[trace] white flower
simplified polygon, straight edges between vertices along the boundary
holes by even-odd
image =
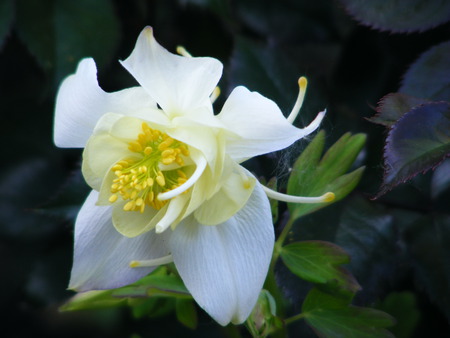
[[[183,281],[197,302],[220,324],[241,323],[248,317],[257,299],[267,272],[274,244],[274,235],[269,204],[266,194],[287,201],[323,201],[327,198],[305,199],[279,194],[261,186],[253,176],[239,164],[248,158],[282,149],[316,129],[325,113],[320,113],[310,126],[304,129],[295,128],[291,123],[300,109],[305,83],[301,88],[298,102],[288,121],[273,101],[239,86],[231,93],[220,114],[214,115],[210,96],[221,77],[222,65],[217,59],[187,57],[171,54],[156,42],[151,27],[143,29],[131,56],[121,63],[141,85],[113,93],[106,93],[98,86],[95,62],[91,59],[82,59],[75,74],[68,77],[61,85],[56,102],[54,141],[58,147],[84,147],[82,172],[87,182],[93,189],[80,211],[75,226],[75,249],[70,288],[80,291],[115,288],[131,283],[151,272],[157,265],[174,262]]]

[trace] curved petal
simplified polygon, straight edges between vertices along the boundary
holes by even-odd
[[[303,129],[296,128],[288,122],[276,104],[271,100],[264,97],[256,92],[251,92],[244,87],[237,87],[233,91],[225,103],[221,112],[217,117],[226,125],[229,131],[227,142],[227,153],[234,159],[243,159],[283,149],[315,130],[320,123],[323,114],[319,115],[320,119],[314,121],[314,126]]]
[[[111,207],[99,207],[94,205],[97,199],[97,192],[92,191],[80,211],[75,224],[75,241],[74,260],[69,287],[78,291],[82,291],[117,288],[132,283],[152,271],[155,267],[138,268],[130,268],[129,263],[134,260],[153,259],[168,255],[168,243],[170,232],[158,235],[153,232],[149,232],[136,238],[128,238],[121,235],[117,232],[111,222]]]
[[[157,43],[153,35],[152,27],[146,27],[139,36],[133,52],[122,64],[147,91],[169,116],[178,116],[198,107],[206,105],[211,106],[209,96],[213,91],[222,74],[222,65],[218,60],[207,57],[183,57],[171,53]]]
[[[86,147],[83,152],[82,172],[87,183],[95,190],[99,191],[104,178],[109,172],[112,166],[119,161],[125,158],[130,158],[130,153],[127,143],[106,133],[99,133],[101,134],[95,135],[88,140]]]
[[[158,222],[163,218],[167,211],[168,205],[165,205],[160,211],[148,206],[145,209],[143,213],[136,211],[124,211],[123,208],[128,201],[121,199],[113,203],[112,218],[112,222],[117,232],[126,237],[133,238],[144,234],[145,233],[153,230]]]
[[[245,207],[224,223],[214,226],[206,226],[198,224],[193,217],[188,218],[177,227],[172,234],[169,243],[176,267],[185,284],[199,305],[219,323],[226,326],[230,321],[236,324],[245,321],[255,304],[265,279],[271,258],[274,242],[274,233],[269,203],[267,197],[258,183]]]
[[[220,189],[216,194],[206,201],[195,211],[194,216],[199,223],[206,225],[215,225],[224,222],[230,218],[243,207],[244,207],[252,193],[256,182],[256,179],[246,170],[237,164],[235,164],[232,172],[225,181]]]
[[[80,61],[76,73],[66,78],[61,85],[57,97],[55,110],[54,131],[54,143],[59,147],[70,147],[79,148],[84,147],[86,142],[92,133],[97,122],[102,115],[108,112],[113,112],[127,115],[145,108],[156,108],[156,104],[145,91],[140,87],[135,87],[112,93],[106,93],[99,87],[97,79],[97,71],[95,63],[93,59],[90,58]]]

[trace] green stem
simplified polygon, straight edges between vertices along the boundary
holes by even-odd
[[[281,253],[282,248],[287,236],[291,230],[295,220],[291,217],[286,224],[281,233],[274,246],[274,251],[271,264],[273,266],[275,266],[276,262],[278,259]]]
[[[305,316],[304,312],[299,314],[295,315],[286,319],[285,318],[285,322],[284,320],[286,326],[296,321],[304,318]]]
[[[286,224],[279,237],[275,243],[271,262],[265,284],[265,289],[269,291],[274,298],[277,306],[277,317],[283,318],[286,312],[287,302],[282,293],[276,282],[275,275],[275,267],[281,252],[282,247],[284,242],[294,223],[294,221],[291,217]],[[286,337],[287,335],[285,329],[281,329],[271,333],[271,337]]]

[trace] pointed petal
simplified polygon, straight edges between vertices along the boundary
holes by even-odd
[[[205,57],[184,57],[173,54],[158,44],[153,35],[152,27],[146,27],[141,33],[131,54],[122,64],[148,92],[151,96],[163,109],[166,113],[172,116],[181,115],[200,106],[212,106],[209,98],[220,78],[222,71],[222,64],[216,59]]]
[[[129,263],[134,260],[154,259],[168,255],[167,245],[170,232],[158,235],[153,232],[149,232],[136,238],[128,238],[121,235],[116,231],[111,221],[111,207],[99,207],[94,205],[97,199],[97,192],[92,191],[81,209],[76,221],[75,230],[75,241],[74,260],[69,288],[81,291],[116,288],[132,283],[152,271],[155,267],[137,268],[130,268]]]
[[[70,147],[79,148],[83,147],[92,133],[97,122],[102,115],[108,112],[113,112],[127,115],[144,108],[156,108],[156,104],[151,99],[149,95],[140,87],[129,88],[118,92],[110,93],[106,93],[99,87],[97,79],[97,71],[95,63],[91,58],[81,60],[78,66],[76,73],[66,78],[61,85],[57,97],[55,110],[54,133],[54,142],[59,147]]]
[[[257,184],[247,204],[234,216],[222,224],[214,226],[205,226],[199,224],[191,217],[182,222],[174,231],[169,243],[176,266],[185,284],[199,305],[219,323],[224,326],[231,321],[236,324],[245,321],[255,304],[265,279],[271,258],[274,242],[274,234],[269,203],[261,187]]]
[[[221,112],[218,116],[222,123],[226,125],[230,133],[227,142],[227,153],[234,159],[243,159],[283,149],[312,132],[318,126],[320,121],[316,121],[315,128],[298,129],[289,123],[275,103],[256,92],[251,92],[244,87],[237,87],[233,91],[225,103]]]

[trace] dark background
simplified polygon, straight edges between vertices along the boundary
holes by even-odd
[[[403,75],[420,54],[449,38],[449,24],[402,35],[373,29],[354,20],[339,1],[254,1],[196,0],[64,1],[0,0],[0,89],[2,154],[0,181],[0,259],[2,270],[0,281],[1,332],[4,337],[44,336],[49,337],[113,337],[238,336],[239,330],[221,328],[201,311],[197,332],[187,329],[177,322],[173,314],[136,320],[126,308],[61,314],[57,309],[73,294],[66,290],[71,268],[73,223],[79,207],[89,191],[80,174],[81,150],[59,149],[52,144],[53,111],[56,93],[62,79],[73,72],[82,57],[95,57],[99,71],[99,82],[106,91],[118,90],[136,84],[118,62],[129,55],[140,32],[146,25],[151,25],[160,44],[174,53],[177,45],[183,45],[193,56],[213,56],[224,63],[224,75],[220,83],[222,94],[217,103],[218,109],[235,85],[243,85],[274,100],[287,116],[296,99],[298,76],[305,75],[309,81],[307,97],[297,124],[303,126],[326,107],[329,112],[323,124],[329,145],[347,131],[368,134],[367,143],[355,166],[366,165],[367,169],[357,190],[344,201],[303,219],[294,232],[293,238],[329,240],[342,246],[353,256],[350,269],[363,287],[355,300],[358,305],[378,307],[398,317],[399,325],[391,331],[403,337],[448,337],[450,262],[448,254],[449,233],[448,190],[438,199],[431,198],[430,188],[433,172],[421,175],[377,200],[370,200],[378,192],[383,176],[383,147],[387,130],[364,119],[373,115],[375,106],[384,95],[398,90]],[[306,145],[305,140],[287,150],[252,160],[246,165],[257,174],[268,179],[276,174],[285,184],[288,167]],[[293,277],[281,267],[279,271],[279,281],[294,310],[298,309],[309,286]],[[302,322],[290,328],[292,337],[314,335]],[[353,228],[357,238],[348,235]]]

